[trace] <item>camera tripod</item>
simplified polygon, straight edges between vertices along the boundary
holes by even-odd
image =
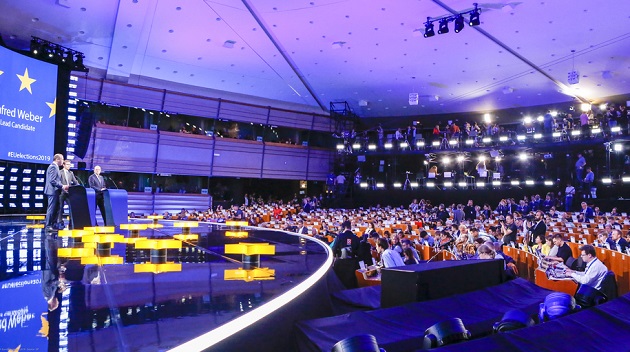
[[[406,176],[406,179],[403,186],[403,190],[407,190],[408,187],[411,187],[411,182],[409,178],[409,175],[412,173],[408,171],[405,172]]]

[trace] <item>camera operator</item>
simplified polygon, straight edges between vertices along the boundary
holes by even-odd
[[[510,245],[510,243],[516,243],[517,227],[515,223],[512,215],[509,214],[505,216],[505,221],[501,221],[501,232],[503,235],[503,245]]]

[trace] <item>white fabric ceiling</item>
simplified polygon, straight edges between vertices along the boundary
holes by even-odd
[[[9,45],[27,49],[30,36],[37,36],[85,53],[87,66],[109,78],[136,84],[156,86],[174,83],[279,101],[310,109],[327,109],[330,101],[347,101],[357,114],[364,117],[409,116],[470,111],[480,111],[572,101],[577,97],[596,102],[610,96],[629,93],[630,63],[630,0],[559,0],[479,3],[482,24],[478,27],[467,27],[456,35],[450,23],[450,33],[427,38],[422,37],[426,17],[436,18],[473,9],[472,1],[452,0],[317,0],[313,1],[293,0],[204,0],[3,0],[0,4],[0,32]],[[569,86],[566,75],[574,68],[580,73],[580,84]],[[408,105],[409,93],[418,93],[420,97],[418,106]]]

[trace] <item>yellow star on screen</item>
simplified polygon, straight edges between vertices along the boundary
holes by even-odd
[[[17,75],[21,82],[21,85],[19,91],[20,91],[26,88],[32,95],[31,84],[35,82],[36,80],[29,77],[28,74],[28,70],[26,67],[24,75],[21,75],[17,74]]]
[[[19,352],[20,348],[21,348],[21,344],[19,345],[14,349],[9,348],[8,351],[11,352]]]
[[[5,71],[1,71],[0,69],[0,74],[1,76],[4,72]]]
[[[46,103],[51,110],[49,116],[49,118],[53,117],[55,115],[56,111],[56,97],[53,103],[50,103],[46,102]]]

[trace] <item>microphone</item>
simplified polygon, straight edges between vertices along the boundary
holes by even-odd
[[[76,177],[75,175],[75,177],[81,186],[85,187],[84,183],[83,182],[80,177]]]
[[[117,190],[118,188],[116,184],[110,177],[106,176],[103,177],[108,180],[114,185]]]

